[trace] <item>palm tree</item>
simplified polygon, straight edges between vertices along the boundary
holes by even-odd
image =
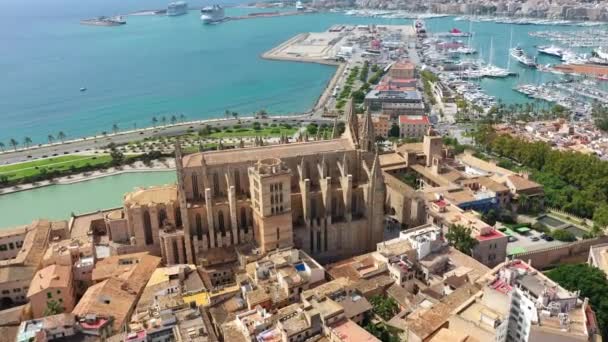
[[[167,120],[165,116],[162,116],[161,118],[161,122],[163,126],[165,125]]]
[[[156,127],[158,120],[155,115],[154,117],[153,115],[152,120],[153,126]]]
[[[0,151],[4,152],[5,150],[5,144],[2,142],[0,142]]]
[[[180,114],[180,115],[179,117],[181,122],[185,122],[185,120],[186,116],[184,114]]]
[[[174,115],[172,115],[170,119],[172,125],[175,125],[177,121],[177,117]]]
[[[54,140],[54,136],[51,134],[50,133],[47,137],[49,144],[52,144]]]
[[[24,144],[26,148],[29,148],[30,144],[32,143],[32,139],[29,137],[25,137],[24,140]]]
[[[61,141],[63,144],[66,137],[66,134],[62,131],[61,131],[57,134],[57,138],[61,140]]]
[[[231,116],[231,112],[229,110],[225,110],[225,113],[224,114],[226,118],[229,118]]]
[[[15,151],[17,150],[18,142],[13,138],[11,138],[9,142],[9,144],[13,147]]]
[[[238,119],[239,113],[234,111],[234,112],[231,113],[234,118],[234,119]]]
[[[115,122],[112,127],[112,130],[115,135],[119,130],[119,128],[117,124]]]

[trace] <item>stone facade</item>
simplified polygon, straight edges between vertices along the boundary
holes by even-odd
[[[385,191],[384,183],[375,146],[375,134],[371,115],[367,112],[360,125],[351,102],[346,108],[346,132],[341,136],[335,133],[333,139],[287,143],[286,138],[278,145],[248,147],[191,154],[182,157],[180,145],[176,145],[177,186],[169,186],[140,190],[125,196],[124,216],[116,215],[117,220],[105,220],[114,227],[120,227],[125,219],[129,243],[162,256],[167,264],[187,262],[194,263],[209,250],[252,242],[263,253],[273,249],[294,246],[322,261],[331,261],[373,250],[376,243],[382,241]]]

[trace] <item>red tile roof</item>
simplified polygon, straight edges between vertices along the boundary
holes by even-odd
[[[491,229],[489,234],[481,235],[479,235],[475,238],[479,241],[484,241],[499,238],[506,236],[501,232],[495,229]]]
[[[399,122],[405,124],[430,124],[428,117],[423,115],[415,116],[414,116],[403,115],[399,116]]]

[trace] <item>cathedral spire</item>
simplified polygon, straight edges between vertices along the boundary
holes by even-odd
[[[347,129],[350,130],[351,135],[354,141],[358,141],[359,134],[358,133],[358,121],[356,111],[355,104],[352,98],[346,103],[345,116]]]
[[[364,115],[364,120],[362,124],[362,128],[360,136],[360,148],[365,151],[369,152],[373,151],[375,140],[375,135],[371,113],[367,110]]]

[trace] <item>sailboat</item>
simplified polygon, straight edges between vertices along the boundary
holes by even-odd
[[[494,78],[499,78],[506,77],[510,75],[509,71],[499,67],[492,64],[493,60],[493,37],[491,38],[490,47],[490,56],[487,65],[480,69],[480,73],[481,72],[483,76]]]

